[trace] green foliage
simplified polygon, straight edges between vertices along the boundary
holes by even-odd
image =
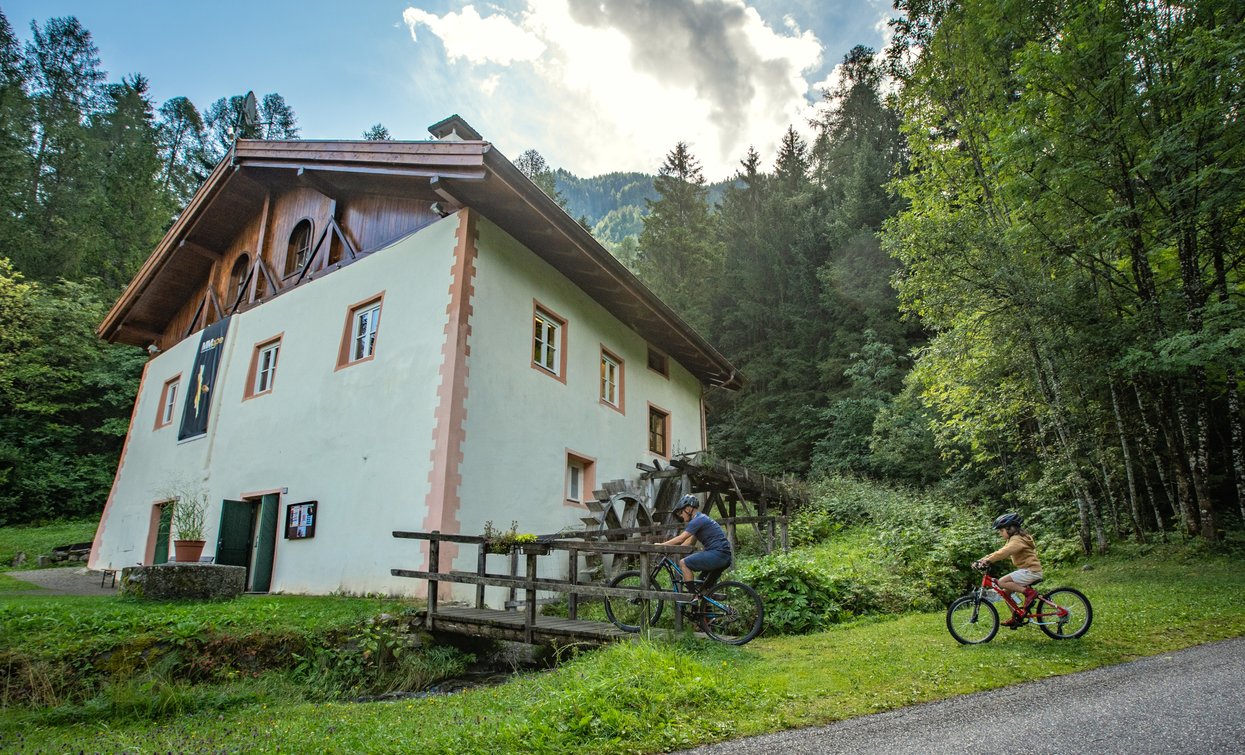
[[[419,647],[418,638],[403,630],[403,621],[369,619],[337,642],[312,645],[302,654],[294,654],[297,661],[292,677],[305,691],[307,698],[328,700],[380,695],[396,691],[420,691],[438,681],[462,674],[475,657],[448,646]]]
[[[903,308],[937,333],[912,375],[943,451],[972,476],[1010,490],[1061,488],[1060,504],[1077,517],[1082,544],[1102,547],[1123,528],[1140,538],[1156,517],[1178,519],[1184,531],[1214,538],[1227,510],[1229,462],[1243,458],[1238,397],[1241,314],[1234,303],[1242,284],[1237,258],[1245,228],[1241,213],[1245,181],[1235,168],[1245,155],[1245,124],[1237,116],[1244,97],[1230,73],[1245,50],[1245,31],[1234,6],[1217,0],[1179,7],[1145,3],[1105,4],[997,3],[972,1],[953,5],[900,2],[904,15],[892,52],[914,170],[895,184],[909,206],[884,229],[885,245],[904,265],[898,281]],[[1166,492],[1148,474],[1180,482]]]
[[[490,519],[484,523],[482,536],[486,539],[486,546],[489,553],[508,553],[516,546],[537,541],[537,535],[530,533],[519,533],[517,529],[518,525],[517,521],[512,521],[510,528],[504,531],[495,527]]]
[[[795,512],[789,524],[789,534],[791,545],[796,548],[817,544],[830,540],[832,536],[843,529],[844,523],[832,519],[828,510],[820,506],[815,505],[803,506]]]
[[[208,503],[208,494],[201,484],[184,480],[172,482],[166,487],[159,491],[161,496],[173,502],[173,510],[171,524],[176,539],[181,540],[195,541],[204,539],[206,530],[205,516]]]
[[[108,307],[93,286],[62,281],[49,287],[26,283],[4,263],[0,263],[0,298],[5,308],[4,325],[0,327],[0,350],[6,363],[0,382],[0,524],[97,515],[102,512],[126,430],[123,418],[128,416],[145,356],[136,348],[107,345],[95,337],[94,329]]]
[[[834,624],[855,616],[876,610],[879,606],[878,598],[868,581],[857,574],[835,574],[817,561],[810,552],[797,550],[790,553],[779,553],[742,564],[732,576],[752,586],[761,595],[765,606],[765,629],[766,633],[787,634],[821,631]]]
[[[219,603],[164,603],[156,609],[149,603],[111,598],[57,598],[21,596],[0,601],[0,657],[8,662],[0,676],[0,705],[57,706],[52,715],[67,720],[89,720],[100,715],[155,716],[167,708],[182,711],[218,707],[221,701],[257,693],[233,687],[235,682],[275,673],[287,675],[298,691],[284,693],[298,698],[324,700],[373,690],[414,689],[458,671],[466,661],[455,654],[414,646],[417,635],[404,631],[412,619],[407,604],[394,600],[269,597]],[[203,684],[216,690],[191,688],[191,684]]]

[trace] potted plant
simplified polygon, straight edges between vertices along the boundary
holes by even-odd
[[[486,553],[503,554],[509,553],[516,548],[535,543],[537,539],[535,534],[517,532],[517,521],[513,521],[510,529],[505,531],[495,528],[491,520],[485,522],[483,536]]]
[[[180,562],[198,562],[205,545],[205,518],[207,503],[207,493],[199,489],[182,489],[177,491],[173,501],[172,527],[174,531],[175,561]]]

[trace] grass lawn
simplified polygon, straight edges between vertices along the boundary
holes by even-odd
[[[217,750],[324,752],[337,751],[451,753],[474,752],[656,752],[733,737],[825,722],[1040,678],[1098,667],[1245,633],[1245,607],[1233,597],[1245,587],[1238,559],[1222,556],[1187,560],[1175,549],[1157,549],[1149,554],[1090,559],[1095,569],[1052,572],[1044,586],[1074,585],[1088,594],[1096,610],[1092,628],[1081,641],[1053,641],[1032,627],[1002,633],[987,646],[961,647],[946,632],[941,611],[859,621],[814,635],[761,638],[740,649],[693,639],[670,642],[636,642],[584,653],[549,672],[523,675],[506,684],[447,696],[375,704],[247,704],[221,711],[166,718],[111,720],[106,724],[46,725],[33,713],[10,711],[0,722],[0,750],[106,751]]]
[[[53,547],[93,541],[98,523],[98,517],[87,520],[80,520],[61,522],[49,525],[36,526],[0,527],[0,569],[32,569],[37,567],[37,556],[51,553]],[[11,567],[13,559],[20,552],[25,552],[27,559],[26,563],[19,567]],[[67,564],[55,564],[61,566]]]

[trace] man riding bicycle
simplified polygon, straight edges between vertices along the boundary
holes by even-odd
[[[703,550],[690,554],[678,562],[685,582],[690,586],[693,582],[693,570],[719,573],[729,567],[733,560],[730,542],[719,524],[707,515],[698,511],[700,501],[693,495],[687,494],[680,499],[672,513],[685,523],[685,531],[659,545],[686,545],[696,541],[703,545]],[[712,587],[711,583],[705,583],[701,589]]]

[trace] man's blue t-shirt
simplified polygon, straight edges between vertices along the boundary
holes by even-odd
[[[702,512],[698,512],[688,522],[685,528],[687,532],[691,533],[706,551],[719,551],[729,555],[731,551],[729,540],[719,524]]]

